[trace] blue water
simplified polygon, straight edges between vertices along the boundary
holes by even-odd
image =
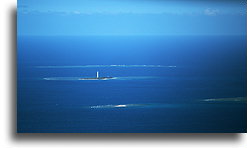
[[[18,108],[17,131],[23,133],[29,132],[34,133],[103,133],[119,132],[123,133],[186,132],[246,132],[246,101],[223,101],[204,101],[208,99],[246,97],[246,36],[240,36],[114,36],[99,36],[67,37],[55,36],[51,37],[39,36],[18,36]],[[111,76],[115,79],[107,80],[79,80],[83,77],[96,77],[96,71],[100,71],[100,76]]]

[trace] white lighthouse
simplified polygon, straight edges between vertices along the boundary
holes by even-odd
[[[96,78],[99,78],[99,72],[97,70],[96,74]]]
[[[79,78],[79,80],[103,80],[114,79],[114,77],[100,77],[99,75],[99,71],[96,71],[96,77],[90,78]]]

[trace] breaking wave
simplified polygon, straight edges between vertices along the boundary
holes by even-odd
[[[101,105],[89,106],[85,106],[82,108],[98,109],[106,109],[121,108],[173,108],[178,106],[175,104],[120,104],[114,105],[110,104],[108,105]]]
[[[157,65],[76,65],[78,66],[74,65],[76,66],[36,66],[36,68],[98,68],[103,67],[101,68],[108,67],[142,67],[153,68],[151,67],[156,68],[174,68],[177,66],[173,66]]]

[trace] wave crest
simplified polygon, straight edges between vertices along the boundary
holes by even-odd
[[[172,108],[178,106],[174,104],[154,104],[150,103],[148,104],[120,104],[114,105],[110,104],[108,105],[101,105],[89,106],[85,106],[82,108],[98,109],[107,109],[122,108]]]

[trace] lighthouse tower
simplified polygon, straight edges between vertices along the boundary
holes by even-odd
[[[96,77],[97,78],[99,78],[99,72],[97,70]]]

